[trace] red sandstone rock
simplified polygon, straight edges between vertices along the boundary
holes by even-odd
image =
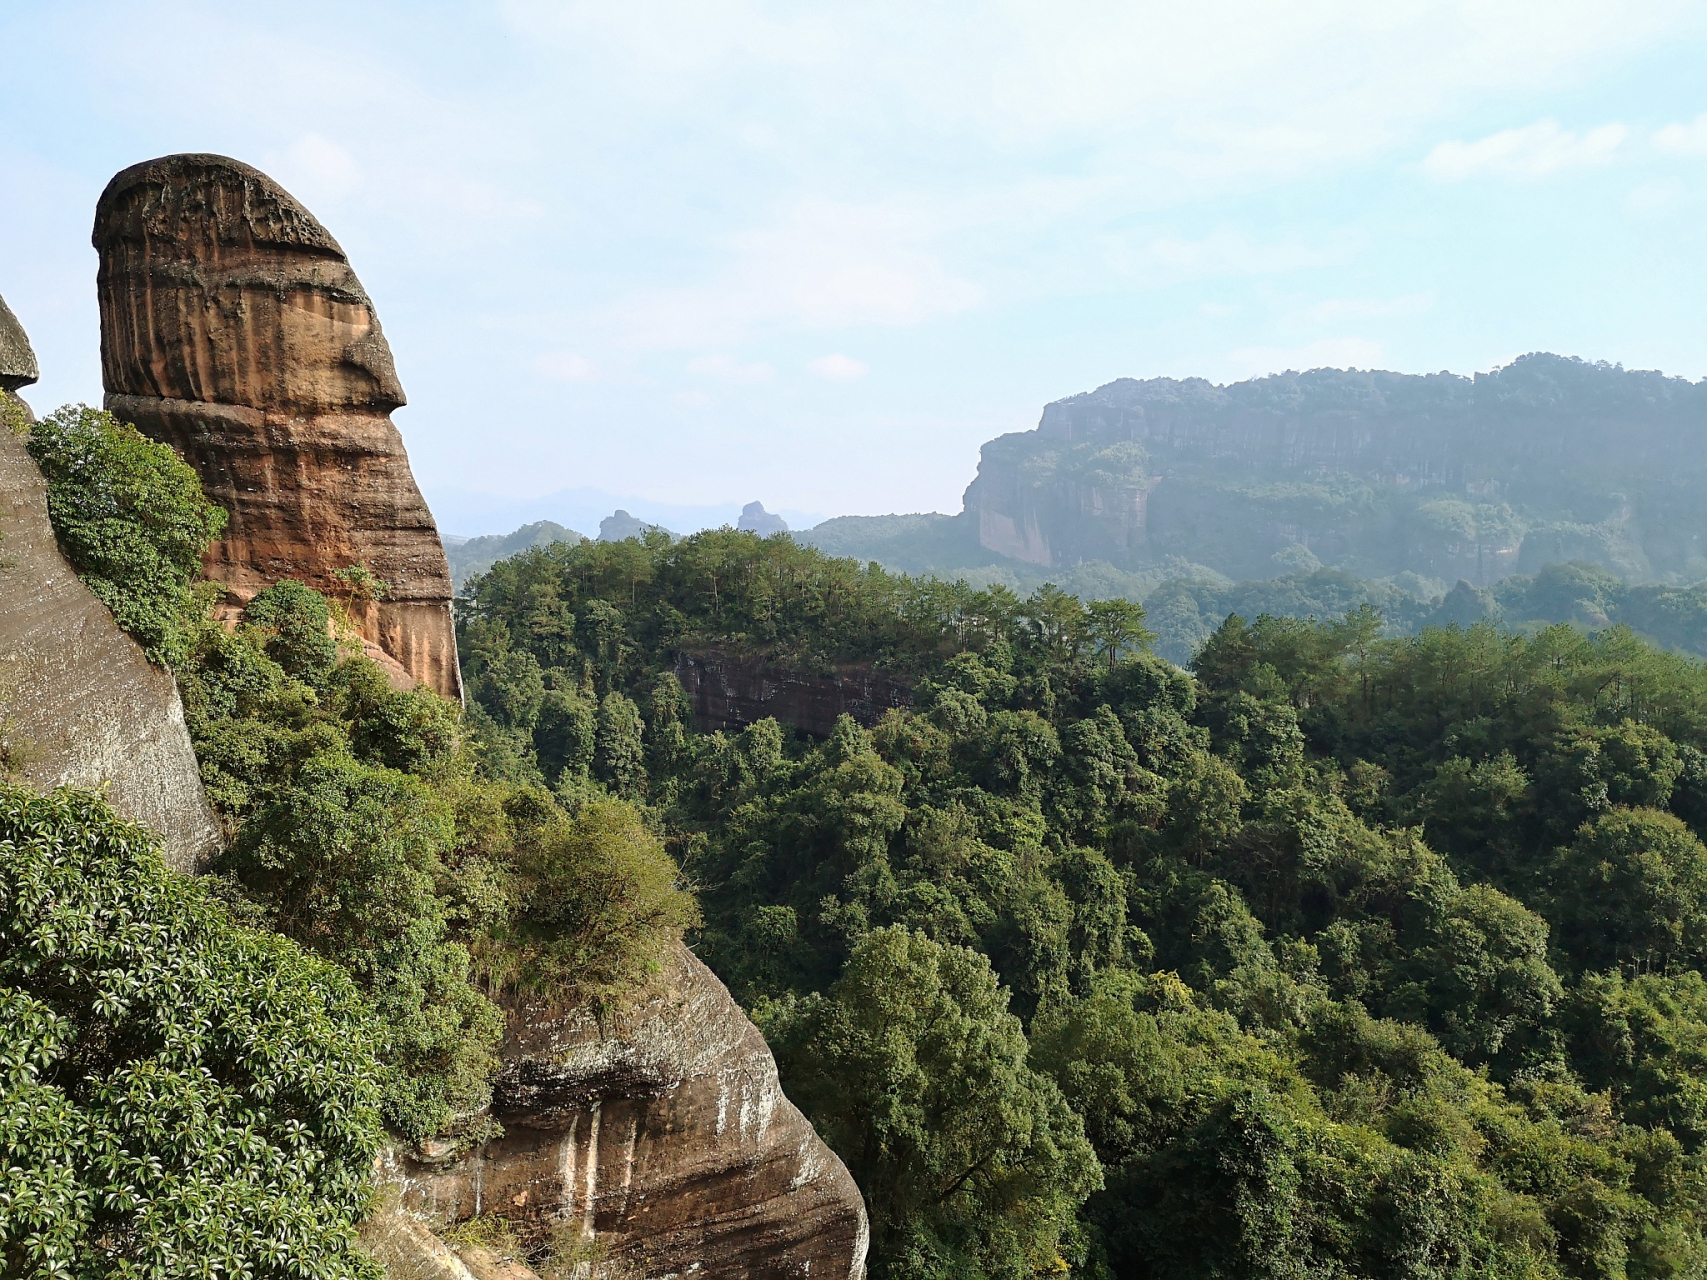
[[[780,1280],[784,1277],[862,1280],[868,1230],[862,1199],[845,1167],[782,1092],[768,1047],[720,981],[682,945],[666,958],[659,985],[639,1006],[600,1025],[589,1011],[525,1002],[513,1012],[492,1114],[506,1127],[504,1136],[452,1162],[425,1163],[392,1153],[388,1175],[401,1188],[404,1205],[431,1220],[451,1222],[498,1212],[533,1239],[569,1229],[595,1238],[610,1273],[717,1277],[721,1280]]]
[[[209,498],[231,513],[225,537],[210,550],[205,571],[228,588],[232,612],[280,578],[296,578],[330,595],[345,593],[336,571],[364,562],[389,588],[383,600],[357,614],[364,635],[398,670],[452,698],[462,695],[451,615],[451,578],[436,527],[412,477],[402,440],[389,415],[406,401],[373,305],[336,241],[301,204],[260,171],[226,157],[193,154],[167,157],[127,168],[110,182],[98,202],[93,240],[100,257],[98,284],[107,408],[154,438],[171,444],[198,470]]]

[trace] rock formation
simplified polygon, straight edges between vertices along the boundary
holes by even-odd
[[[1037,429],[988,442],[965,498],[965,514],[982,550],[1029,564],[1058,568],[1101,559],[1128,570],[1178,557],[1241,579],[1274,576],[1276,554],[1300,545],[1324,562],[1369,577],[1405,572],[1483,584],[1557,560],[1588,559],[1635,580],[1670,573],[1695,581],[1707,566],[1707,465],[1698,445],[1707,422],[1707,383],[1537,353],[1475,377],[1326,369],[1285,373],[1222,386],[1199,379],[1125,379],[1046,405]]]
[[[169,864],[187,873],[219,844],[218,829],[203,792],[174,678],[148,662],[139,646],[121,631],[104,605],[83,586],[59,550],[49,520],[44,479],[25,449],[25,438],[10,425],[0,426],[0,767],[45,790],[63,784],[104,791],[116,810],[158,834]],[[15,391],[37,379],[35,360],[21,326],[0,299],[0,406],[29,412]]]
[[[491,1212],[503,1216],[527,1239],[578,1237],[594,1242],[604,1263],[592,1275],[714,1276],[722,1280],[780,1280],[784,1277],[862,1280],[868,1229],[862,1199],[845,1168],[781,1091],[769,1048],[724,987],[684,946],[677,945],[666,959],[658,984],[635,1008],[599,1022],[590,1011],[523,1001],[514,1010],[493,1108],[505,1136],[458,1158],[431,1163],[392,1153],[388,1173],[405,1206],[433,1222],[452,1222]]]
[[[745,505],[736,525],[739,530],[755,532],[761,536],[767,536],[789,530],[789,526],[782,516],[766,511],[761,501],[753,501]]]
[[[598,541],[605,542],[621,541],[630,538],[643,538],[649,531],[658,530],[673,538],[677,536],[660,525],[648,523],[622,509],[617,509],[612,515],[601,520]]]
[[[23,386],[33,384],[40,376],[35,356],[21,325],[4,300],[0,297],[0,396],[15,398],[14,393]]]
[[[209,498],[230,512],[225,537],[208,552],[206,573],[227,588],[232,613],[272,582],[294,577],[329,595],[349,594],[337,572],[363,562],[386,587],[382,598],[351,605],[370,648],[399,682],[420,681],[453,698],[462,694],[450,605],[451,577],[436,527],[413,479],[391,411],[406,403],[374,307],[337,242],[301,204],[260,171],[220,155],[175,155],[133,166],[114,177],[98,201],[95,225],[106,407],[150,436],[171,444],[198,470]]]
[[[844,664],[822,674],[720,650],[678,651],[674,670],[689,699],[696,727],[702,732],[742,728],[769,716],[820,739],[829,736],[839,715],[846,713],[869,728],[890,708],[912,706],[911,686],[892,674],[876,670],[868,663]]]

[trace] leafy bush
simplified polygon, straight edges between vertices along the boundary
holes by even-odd
[[[292,1279],[376,1278],[379,1270],[353,1251],[353,1225],[366,1209],[368,1177],[379,1139],[377,1067],[368,1049],[372,1026],[349,981],[335,968],[279,937],[237,927],[198,883],[168,872],[142,830],[116,818],[101,799],[63,790],[45,798],[0,788],[0,1271],[15,1277],[122,1277],[211,1273]]]
[[[204,550],[225,526],[226,514],[205,500],[197,474],[167,446],[153,442],[105,411],[68,406],[37,422],[32,429],[27,448],[46,478],[49,512],[58,541],[79,576],[112,612],[119,625],[139,641],[153,662],[174,666],[184,658],[188,633],[203,610],[189,585],[200,574]]]
[[[539,827],[518,840],[512,856],[511,905],[503,921],[479,947],[479,959],[493,980],[533,990],[573,993],[602,1004],[615,1003],[642,987],[656,969],[664,947],[700,921],[694,898],[680,886],[678,869],[632,805],[613,799],[589,803],[575,818]]]

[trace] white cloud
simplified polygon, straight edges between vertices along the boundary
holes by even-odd
[[[775,375],[774,367],[764,362],[742,364],[727,354],[715,354],[690,360],[686,366],[687,372],[713,377],[726,382],[743,385],[755,385],[771,381]]]
[[[1229,304],[1210,301],[1205,301],[1199,305],[1199,311],[1203,314],[1211,317],[1220,318],[1230,316],[1239,312],[1241,308],[1235,304]]]
[[[1540,177],[1563,168],[1607,162],[1629,133],[1623,124],[1608,123],[1579,136],[1575,131],[1562,130],[1555,120],[1545,119],[1523,128],[1504,130],[1473,142],[1450,141],[1437,144],[1422,162],[1422,170],[1437,181],[1454,182],[1485,174],[1513,177]]]
[[[1221,229],[1197,240],[1163,236],[1130,248],[1117,238],[1108,242],[1106,254],[1109,266],[1118,272],[1153,283],[1210,276],[1248,276],[1278,274],[1350,261],[1364,246],[1364,237],[1356,231],[1341,232],[1324,243],[1312,244],[1293,238],[1266,241],[1254,239],[1241,232]]]
[[[697,390],[674,393],[670,398],[672,404],[686,408],[704,408],[714,404],[714,399],[708,392]]]
[[[833,381],[852,381],[864,378],[870,369],[867,363],[839,353],[835,353],[809,361],[807,367],[810,372],[819,377]]]
[[[980,287],[951,273],[926,243],[944,226],[945,214],[913,202],[858,206],[814,197],[793,203],[769,224],[732,234],[721,241],[730,263],[698,286],[637,292],[614,305],[610,319],[628,346],[666,349],[737,340],[772,324],[814,329],[867,325],[911,325],[951,315],[976,305],[984,296]]]
[[[566,382],[589,382],[597,379],[599,372],[597,366],[590,360],[576,353],[563,352],[543,355],[537,358],[534,364],[536,370],[547,377]]]
[[[1229,360],[1235,368],[1248,375],[1256,375],[1324,367],[1376,369],[1385,361],[1384,349],[1379,342],[1361,338],[1346,337],[1322,339],[1298,348],[1282,348],[1261,346],[1238,349],[1230,353]]]
[[[1676,154],[1689,155],[1707,155],[1707,113],[1703,113],[1690,123],[1671,123],[1656,131],[1651,141],[1656,149]]]
[[[1423,314],[1432,309],[1436,297],[1432,290],[1390,299],[1335,299],[1325,300],[1298,313],[1301,319],[1316,323],[1331,323],[1344,318],[1380,318]]]

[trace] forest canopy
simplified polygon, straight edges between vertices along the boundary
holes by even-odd
[[[1701,925],[1707,922],[1707,671],[1620,628],[1558,625],[1519,635],[1480,621],[1395,638],[1367,605],[1330,620],[1225,617],[1183,670],[1150,654],[1142,610],[1094,608],[1051,588],[1030,595],[901,577],[773,540],[722,530],[682,540],[547,546],[495,565],[467,589],[460,635],[489,771],[575,796],[613,787],[649,809],[700,892],[699,950],[767,1032],[789,1091],[858,1176],[871,1209],[877,1276],[1674,1276],[1707,1266],[1700,1172],[1707,1123],[1694,1082],[1707,1032]],[[872,661],[910,683],[913,705],[815,740],[770,719],[716,734],[694,732],[672,664],[694,646],[733,647],[812,671]]]

